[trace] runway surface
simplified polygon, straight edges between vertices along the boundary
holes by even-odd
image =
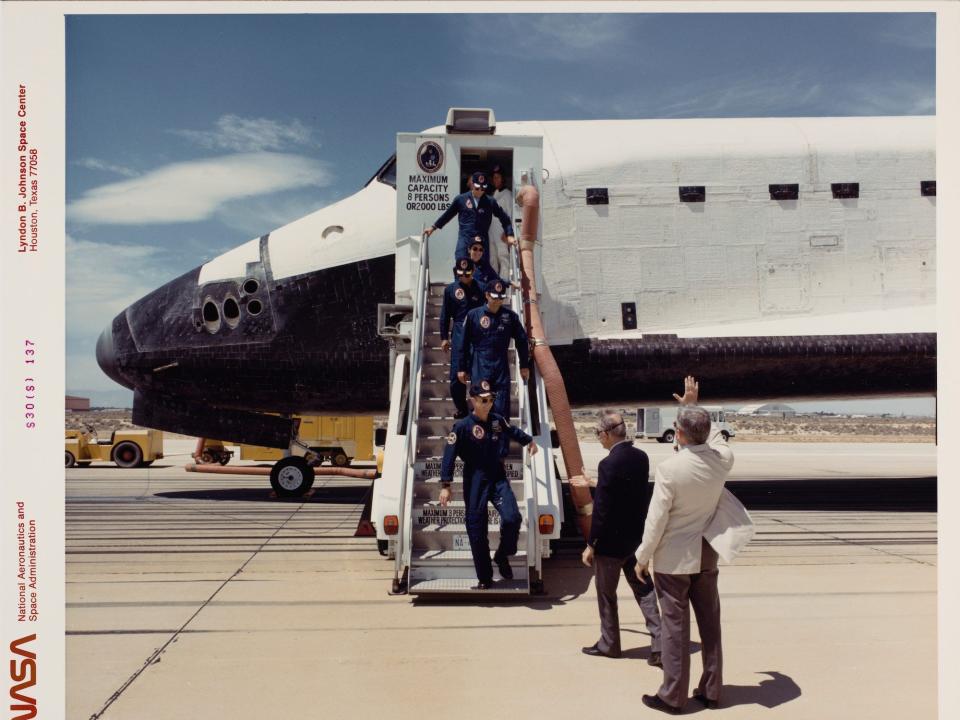
[[[377,554],[373,538],[353,538],[367,483],[348,479],[320,480],[308,501],[271,499],[266,478],[195,475],[183,472],[179,446],[169,446],[170,455],[153,468],[127,471],[105,466],[67,470],[67,717],[149,720],[172,718],[412,718],[440,712],[462,718],[488,718],[491,714],[579,719],[601,711],[609,719],[656,715],[639,704],[640,694],[657,688],[661,672],[645,664],[650,641],[626,585],[620,587],[623,660],[587,658],[578,650],[598,637],[596,600],[590,571],[580,565],[578,549],[567,543],[543,566],[548,595],[517,603],[425,603],[388,595],[393,564]],[[727,717],[850,718],[936,717],[937,518],[934,512],[833,510],[817,508],[797,490],[799,509],[753,510],[757,537],[735,564],[721,568],[725,673],[723,712]],[[832,455],[847,473],[804,476],[832,487],[864,478],[878,454],[887,457],[886,467],[907,468],[883,479],[922,484],[936,474],[933,446],[790,446],[736,445],[737,463],[756,475],[740,478],[761,487],[795,471],[798,460],[783,461],[791,450],[833,472]],[[693,655],[694,683],[700,660]]]

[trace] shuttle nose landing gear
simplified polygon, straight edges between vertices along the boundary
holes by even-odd
[[[292,456],[281,459],[275,464],[271,471],[270,480],[272,486],[278,497],[287,497],[302,496],[312,487],[315,478],[313,469],[304,457]]]
[[[293,454],[278,461],[273,467],[270,474],[270,482],[278,497],[292,497],[301,496],[308,492],[314,483],[315,477],[314,467],[320,464],[323,459],[315,453],[304,443],[297,439],[292,439],[289,452],[301,454]]]

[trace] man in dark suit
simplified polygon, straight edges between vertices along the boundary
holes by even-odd
[[[625,423],[618,412],[603,410],[595,433],[609,455],[600,462],[595,494],[590,537],[582,558],[585,565],[595,567],[595,580],[601,624],[601,638],[592,646],[583,648],[584,653],[593,656],[619,657],[621,653],[617,595],[620,572],[624,575],[639,605],[652,640],[649,665],[660,666],[660,616],[653,584],[648,578],[645,582],[636,575],[634,553],[640,544],[650,496],[649,483],[649,461],[647,455],[627,440]]]

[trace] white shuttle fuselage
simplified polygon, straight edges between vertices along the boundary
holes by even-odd
[[[226,253],[126,309],[101,340],[97,357],[110,376],[148,396],[185,391],[191,380],[177,368],[193,366],[198,401],[254,411],[342,411],[363,397],[360,410],[387,406],[387,348],[363,313],[375,316],[377,302],[401,302],[410,296],[411,259],[398,249],[398,241],[434,223],[474,170],[501,163],[515,192],[524,183],[536,183],[542,200],[536,264],[546,333],[568,382],[575,381],[574,402],[641,401],[662,398],[663,377],[716,369],[718,397],[839,396],[933,392],[935,377],[935,157],[933,117],[862,117],[521,122],[498,123],[494,133],[458,134],[441,127],[398,135],[396,154],[360,192]],[[432,279],[448,278],[458,231],[455,220],[430,237]],[[178,294],[190,296],[161,312],[151,304]],[[239,316],[223,323],[228,295],[239,305]],[[869,379],[846,387],[858,363]],[[250,391],[250,378],[272,383],[271,391]],[[257,362],[237,358],[237,345],[248,345]],[[758,384],[733,376],[759,372],[766,380]],[[775,377],[784,371],[795,373],[778,392]],[[152,371],[173,361],[181,364],[163,376]],[[811,376],[799,380],[793,367],[807,367]],[[359,377],[381,366],[382,378]],[[320,327],[324,343],[309,340]]]

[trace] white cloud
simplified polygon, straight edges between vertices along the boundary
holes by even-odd
[[[865,84],[857,84],[844,93],[841,107],[851,114],[894,115],[910,114],[919,115],[934,114],[936,105],[935,92],[931,84],[884,80]]]
[[[156,247],[108,244],[77,239],[66,235],[66,313],[68,346],[87,349],[92,354],[95,342],[100,333],[119,312],[160,285],[157,270],[160,249]],[[68,352],[75,351],[73,347],[68,347]]]
[[[561,54],[568,50],[596,52],[597,48],[617,43],[626,37],[628,23],[635,28],[635,21],[640,19],[635,15],[626,20],[622,15],[610,14],[577,15],[557,14],[546,14],[533,18],[528,35],[540,44]]]
[[[726,83],[719,81],[702,88],[688,87],[686,95],[681,99],[666,102],[658,108],[664,117],[699,117],[736,116],[742,117],[776,115],[783,115],[785,110],[791,114],[797,114],[803,108],[808,107],[810,112],[805,114],[814,114],[822,99],[823,89],[821,84],[799,73],[792,76],[776,77],[755,76]]]
[[[95,158],[90,157],[77,160],[72,164],[89,169],[103,171],[127,177],[135,177],[139,175],[138,171],[122,166],[114,165],[102,160]]]
[[[67,206],[68,220],[79,223],[110,224],[172,223],[204,220],[212,217],[221,206],[230,201],[304,187],[321,187],[330,184],[331,174],[321,161],[289,154],[257,152],[170,164],[139,177],[94,188]]]
[[[639,14],[611,14],[603,13],[585,14],[554,13],[533,15],[512,14],[505,17],[497,16],[495,21],[484,15],[469,17],[465,34],[483,45],[479,51],[492,58],[507,56],[531,60],[576,61],[586,55],[592,58],[611,56],[620,57],[625,50],[625,44],[645,19]],[[450,21],[458,24],[457,32],[463,31],[463,18]]]
[[[334,202],[329,193],[302,191],[298,194],[285,194],[281,198],[258,199],[230,202],[220,207],[216,214],[217,219],[225,225],[238,231],[249,237],[259,236],[276,229]]]
[[[297,119],[287,124],[264,118],[243,118],[236,115],[229,114],[223,116],[216,121],[214,130],[203,131],[180,129],[169,131],[208,149],[244,152],[280,151],[294,147],[315,147],[319,145],[312,139],[312,130]]]

